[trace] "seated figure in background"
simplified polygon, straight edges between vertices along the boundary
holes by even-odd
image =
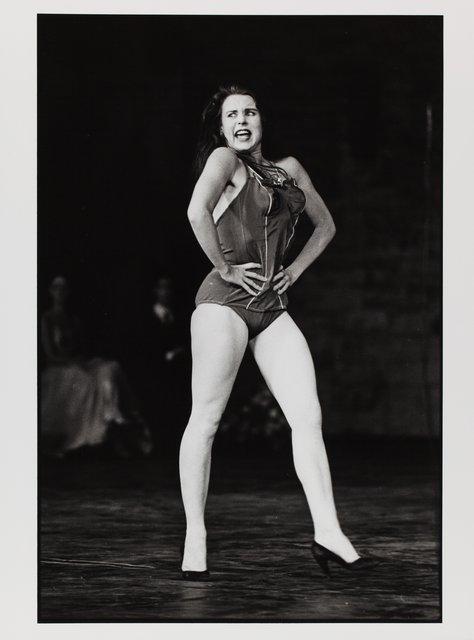
[[[44,452],[58,456],[87,445],[94,446],[109,442],[117,454],[124,456],[134,453],[147,454],[153,449],[149,431],[138,411],[135,399],[119,362],[98,357],[88,358],[84,353],[81,324],[78,318],[69,312],[67,305],[69,290],[65,277],[57,276],[52,280],[49,291],[53,303],[41,318],[41,342],[46,358],[46,366],[41,376],[40,410],[41,414],[41,447]]]

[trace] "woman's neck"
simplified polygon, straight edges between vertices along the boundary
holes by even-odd
[[[274,165],[271,161],[267,159],[262,155],[261,150],[257,151],[259,152],[251,152],[250,156],[255,163],[261,166],[274,167]]]
[[[255,149],[250,152],[250,156],[256,163],[261,164],[266,161],[264,159],[262,154],[261,145],[259,144]]]

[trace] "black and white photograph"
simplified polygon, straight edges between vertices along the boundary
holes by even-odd
[[[440,359],[443,19],[439,16],[134,16],[38,15],[38,113],[39,449],[39,620],[44,621],[421,621],[440,621]]]
[[[446,207],[446,173],[454,167],[446,142],[446,102],[452,76],[446,74],[448,20],[442,11],[295,12],[165,11],[90,10],[86,6],[31,12],[34,23],[34,142],[35,166],[34,303],[29,321],[36,333],[9,338],[7,363],[34,348],[35,425],[22,426],[21,440],[29,445],[36,548],[27,558],[33,572],[37,630],[90,629],[107,622],[109,630],[164,629],[184,623],[232,623],[239,634],[261,623],[309,623],[312,630],[341,628],[384,632],[393,623],[425,623],[398,627],[402,633],[442,632],[457,593],[442,586],[463,573],[463,555],[449,563],[453,490],[449,487],[452,452],[446,445],[450,355],[446,360],[445,323],[451,323],[457,289],[446,289],[446,225],[452,210]],[[20,328],[27,291],[15,293]],[[459,331],[468,325],[459,309]]]

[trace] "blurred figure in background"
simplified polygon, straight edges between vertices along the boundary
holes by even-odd
[[[96,446],[106,443],[111,445],[113,451],[119,455],[126,456],[132,453],[149,454],[153,448],[150,433],[139,413],[134,395],[118,362],[97,357],[90,358],[85,355],[84,338],[80,320],[68,310],[69,287],[65,277],[57,276],[50,283],[49,291],[52,302],[50,307],[41,317],[41,343],[46,359],[46,366],[41,375],[41,446],[44,453],[59,456],[84,446]]]
[[[189,350],[187,337],[188,331],[183,328],[182,315],[177,308],[173,281],[164,273],[157,277],[151,291],[151,304],[147,311],[146,338],[141,340],[142,349],[146,349],[149,377],[145,384],[146,405],[147,416],[152,426],[155,440],[161,452],[178,447],[178,436],[182,431],[176,427],[183,422],[186,402],[183,397],[184,380],[189,356]]]
[[[153,301],[152,312],[154,320],[156,338],[154,344],[157,351],[158,359],[167,362],[171,362],[183,355],[184,349],[182,336],[179,335],[179,330],[175,311],[173,307],[173,287],[171,279],[167,276],[160,276],[153,289]]]

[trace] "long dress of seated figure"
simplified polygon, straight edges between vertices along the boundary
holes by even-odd
[[[122,368],[118,362],[98,357],[86,357],[82,348],[82,331],[79,319],[68,311],[66,303],[69,287],[63,277],[55,277],[49,289],[53,302],[41,319],[41,341],[46,360],[46,366],[41,375],[41,447],[43,452],[59,456],[85,446],[95,446],[110,442],[116,453],[126,456],[132,453],[149,454],[153,447],[149,430],[141,417],[134,397]]]

